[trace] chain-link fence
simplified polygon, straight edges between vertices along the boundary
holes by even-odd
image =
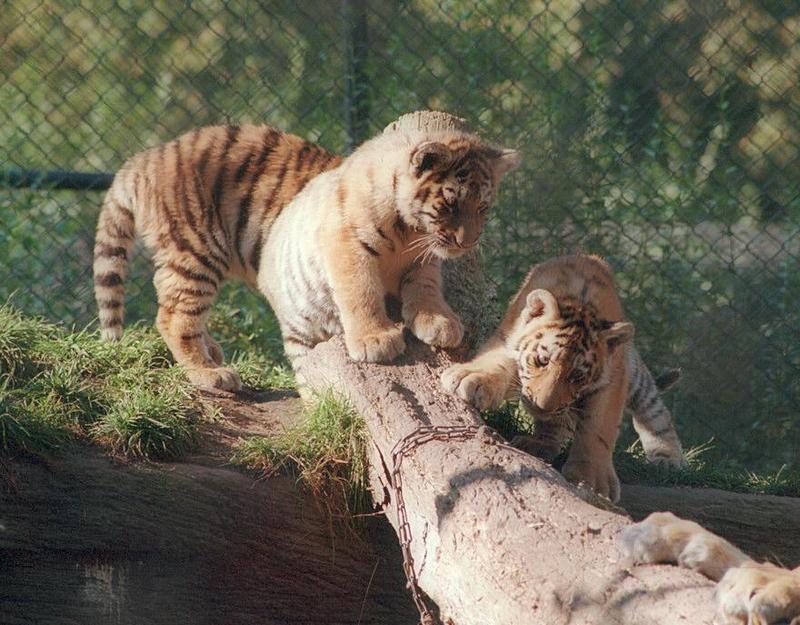
[[[717,440],[716,452],[765,470],[793,462],[800,444],[800,85],[800,4],[775,0],[690,2],[686,0],[443,0],[245,1],[10,1],[0,13],[0,181],[0,262],[4,268],[0,298],[11,296],[22,309],[80,325],[94,316],[90,262],[94,224],[102,195],[84,188],[104,180],[51,171],[111,172],[130,154],[197,126],[225,121],[266,121],[342,152],[405,112],[421,108],[445,109],[466,117],[489,138],[524,149],[526,164],[505,183],[486,238],[486,259],[503,295],[510,293],[531,263],[555,254],[580,250],[604,254],[617,269],[640,347],[653,368],[681,366],[685,377],[669,400],[688,443]],[[140,261],[129,290],[129,312],[153,318],[147,262]]]

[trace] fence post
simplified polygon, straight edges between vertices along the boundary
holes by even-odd
[[[368,50],[367,14],[366,0],[341,0],[345,27],[345,97],[344,102],[347,137],[346,152],[350,152],[368,137],[369,108],[369,80],[366,73],[366,65]]]

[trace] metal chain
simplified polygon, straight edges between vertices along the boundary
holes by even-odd
[[[436,625],[437,620],[422,598],[411,550],[412,537],[403,495],[403,486],[400,471],[403,459],[414,450],[431,441],[463,441],[479,437],[489,443],[507,445],[496,431],[485,425],[465,425],[461,426],[421,426],[404,437],[395,445],[392,451],[393,468],[391,478],[398,524],[398,532],[403,558],[403,566],[407,581],[407,587],[420,614],[420,625]]]

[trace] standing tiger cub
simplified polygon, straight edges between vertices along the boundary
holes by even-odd
[[[518,392],[522,406],[536,419],[535,436],[517,437],[515,445],[551,460],[574,428],[574,441],[562,473],[572,482],[582,482],[616,503],[621,491],[612,456],[626,402],[634,412],[634,424],[649,460],[680,466],[686,462],[669,413],[659,397],[654,380],[632,344],[633,325],[625,319],[611,269],[606,262],[595,256],[577,255],[552,259],[533,267],[512,301],[500,326],[472,361],[447,368],[442,375],[443,387],[482,409],[498,408],[507,397]]]
[[[236,277],[265,294],[279,321],[287,355],[292,361],[315,344],[343,331],[350,357],[366,361],[389,361],[404,350],[403,329],[388,318],[384,300],[389,294],[401,299],[403,321],[419,339],[436,346],[456,346],[462,339],[462,324],[442,298],[440,259],[458,256],[476,245],[501,176],[519,164],[518,152],[492,147],[464,128],[462,120],[443,114],[428,113],[446,121],[438,126],[397,122],[344,159],[302,139],[266,126],[230,126],[197,129],[169,143],[139,153],[123,165],[110,186],[99,218],[95,248],[94,277],[102,337],[117,340],[122,332],[124,287],[130,250],[137,232],[153,253],[158,304],[157,326],[177,362],[184,366],[190,380],[198,386],[237,390],[241,384],[236,372],[223,366],[223,352],[205,328],[211,305],[223,281]]]

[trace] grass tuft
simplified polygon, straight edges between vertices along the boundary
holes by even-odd
[[[626,450],[620,450],[615,453],[614,463],[621,481],[625,483],[664,486],[681,486],[715,488],[733,492],[800,497],[800,475],[783,467],[773,473],[753,473],[732,460],[726,462],[707,460],[705,455],[714,448],[711,441],[689,449],[686,453],[689,467],[680,469],[647,463],[641,444],[637,441]]]
[[[252,438],[242,442],[231,461],[261,471],[267,476],[283,471],[289,471],[308,487],[320,504],[334,518],[351,519],[354,514],[365,511],[368,507],[366,457],[365,453],[366,431],[364,423],[347,400],[331,390],[317,396],[307,409],[304,422],[275,436]]]
[[[191,397],[186,396],[177,389],[166,389],[162,383],[161,388],[145,388],[130,396],[128,400],[113,403],[107,413],[90,428],[92,436],[101,441],[105,441],[113,449],[126,455],[153,458],[172,458],[192,449],[196,440]],[[178,390],[177,395],[169,391]]]

